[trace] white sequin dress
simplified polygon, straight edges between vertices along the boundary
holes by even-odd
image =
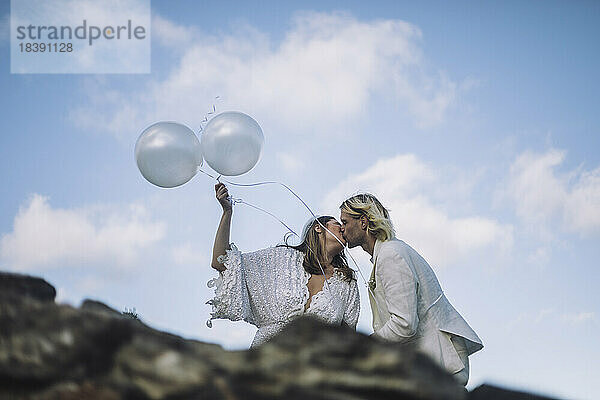
[[[219,260],[224,263],[226,270],[219,273],[219,277],[208,282],[208,287],[215,287],[215,297],[207,303],[214,307],[208,325],[212,319],[228,319],[234,321],[243,320],[256,326],[258,330],[252,343],[251,347],[261,344],[276,334],[291,320],[302,315],[314,315],[331,324],[340,325],[344,323],[355,330],[360,308],[359,294],[356,280],[346,281],[342,273],[338,271],[323,285],[323,289],[312,296],[309,308],[305,312],[305,305],[310,296],[307,283],[311,275],[303,269],[304,253],[288,247],[273,247],[249,253],[242,253],[231,243],[231,249]]]

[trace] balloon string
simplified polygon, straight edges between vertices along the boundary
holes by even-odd
[[[197,168],[197,172],[200,172],[204,174],[213,179],[216,179],[218,182],[218,178],[216,178],[212,175],[211,174],[204,171],[199,167]],[[220,179],[220,176],[219,177]]]
[[[265,213],[269,215],[275,219],[288,229],[292,234],[301,239],[299,235],[284,222],[276,216],[270,212],[262,208],[247,202],[242,199],[236,198],[229,196],[229,198],[233,205],[238,203],[246,205],[256,209]],[[325,283],[327,287],[329,293],[331,297],[331,294],[329,284],[327,280],[325,272],[318,258],[312,249],[307,245],[307,247],[315,257],[322,273],[325,278]]]
[[[238,204],[236,203],[244,204],[258,210],[263,212],[269,215],[275,219],[288,229],[289,232],[298,237],[300,236],[283,221],[276,216],[270,212],[257,206],[247,202],[242,199],[236,198],[235,198],[231,196],[228,198],[231,200],[232,204]]]
[[[204,129],[202,125],[204,123],[208,123],[208,116],[216,113],[216,107],[214,103],[212,105],[212,111],[209,111],[204,117],[200,123],[199,130],[200,134]],[[213,99],[216,100],[220,99],[220,96],[217,96]]]
[[[311,209],[303,199],[293,191],[290,187],[283,183],[275,181],[269,181],[247,184],[242,184],[236,183],[223,179],[221,180],[224,182],[235,186],[246,187],[250,187],[275,184],[279,185],[285,188],[301,202],[314,218],[318,218]]]
[[[250,187],[266,185],[272,184],[276,184],[282,186],[286,189],[300,201],[310,213],[317,221],[321,227],[331,234],[337,241],[345,247],[344,243],[343,243],[324,225],[319,221],[317,217],[312,210],[300,196],[293,191],[290,187],[283,183],[275,181],[268,181],[255,183],[245,184],[237,183],[222,179],[222,181],[235,186],[244,187]],[[355,259],[349,251],[345,252],[349,255],[355,266],[365,285],[368,291],[372,296],[378,308],[380,308],[377,300],[369,284],[357,263]],[[200,169],[198,170],[211,178],[215,179],[215,177]],[[221,178],[221,175],[218,176]]]
[[[319,220],[312,210],[302,198],[293,191],[290,187],[283,183],[275,181],[269,181],[246,184],[237,183],[222,179],[220,174],[217,178],[199,168],[198,171],[220,182],[222,181],[234,186],[245,187],[251,187],[274,184],[282,186],[286,189],[299,200],[316,220],[320,226],[328,232],[345,248],[345,244],[324,225]],[[376,304],[378,309],[381,309],[372,289],[355,259],[349,251],[345,251],[350,257],[363,281],[369,293],[370,293]],[[255,208],[265,212],[275,218],[296,236],[300,237],[277,217],[255,206],[252,206]],[[316,257],[323,275],[325,276],[324,271],[317,257]],[[245,202],[244,202],[244,204],[251,205]],[[325,281],[327,284],[327,279]]]
[[[295,236],[301,239],[299,235],[284,222],[279,218],[270,212],[262,208],[247,202],[242,199],[236,198],[229,196],[229,198],[233,205],[237,203],[244,204],[263,212],[269,215],[275,219],[279,222]],[[312,249],[308,245],[307,247],[315,257],[322,273],[325,279],[325,284],[331,297],[332,296],[330,289],[328,280],[327,280],[325,272],[318,258]],[[330,232],[327,228],[323,226],[306,203],[290,189],[288,188],[308,209],[320,225],[324,227],[328,231],[341,243],[337,237]],[[246,185],[242,184],[238,184],[224,180],[226,182],[233,185],[238,186],[256,186],[264,183]],[[214,179],[212,175],[198,168],[198,172],[201,172],[210,177]],[[221,174],[216,179],[220,184]],[[272,183],[277,183],[275,182],[269,182]]]
[[[269,181],[246,184],[242,184],[233,182],[223,179],[221,179],[222,181],[235,186],[246,187],[251,187],[274,184],[279,185],[283,187],[288,190],[291,194],[297,198],[317,221],[321,227],[331,234],[337,241],[345,247],[345,244],[336,236],[324,225],[318,220],[316,215],[304,200],[297,194],[287,185],[283,183],[275,181]],[[352,254],[348,251],[347,253],[351,258],[368,289],[374,297],[374,295],[369,285]]]

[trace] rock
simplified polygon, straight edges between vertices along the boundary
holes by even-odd
[[[469,396],[469,400],[556,400],[551,398],[536,395],[528,393],[503,389],[495,386],[484,384],[474,389]]]
[[[71,379],[80,380],[105,370],[112,365],[112,356],[118,348],[131,339],[133,327],[125,320],[81,311],[69,306],[43,303],[34,304],[24,302],[5,305],[0,308],[0,379],[9,381],[16,387],[31,386],[43,386],[62,379]]]
[[[234,371],[235,393],[252,392],[255,398],[291,398],[368,399],[466,399],[466,390],[427,357],[408,346],[379,341],[344,327],[326,325],[312,318],[301,318],[288,325],[280,334],[264,345],[246,354],[246,361]]]
[[[80,308],[49,302],[48,284],[41,279],[14,275],[12,281],[22,279],[26,282],[11,284],[11,296],[0,295],[0,398],[39,400],[70,399],[112,400],[131,399],[221,399],[225,400],[246,399],[391,399],[426,400],[430,399],[459,400],[544,398],[538,397],[517,397],[523,394],[486,386],[478,388],[470,394],[432,361],[411,347],[382,342],[340,326],[331,326],[310,318],[301,318],[291,323],[278,335],[260,347],[245,351],[225,351],[221,346],[186,339],[150,328],[141,321],[125,317],[117,311],[96,300],[85,300]],[[17,287],[35,288],[39,289],[13,290]]]
[[[348,329],[330,326],[309,318],[296,320],[270,342],[257,349],[230,353],[217,345],[198,342],[154,330],[138,321],[122,317],[119,313],[96,301],[86,301],[80,309],[51,303],[11,302],[0,307],[0,397],[36,399],[91,398],[187,399],[194,398],[239,399],[315,398],[320,399],[400,398],[413,399],[465,399],[465,391],[430,360],[408,348],[380,342]]]
[[[120,317],[124,315],[120,312],[99,301],[90,299],[85,299],[82,303],[80,307],[83,310],[102,313],[112,316]]]
[[[12,273],[0,272],[0,297],[25,297],[44,302],[54,302],[56,294],[55,288],[43,279],[26,275]]]

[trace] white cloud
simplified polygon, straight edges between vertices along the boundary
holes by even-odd
[[[518,333],[522,335],[524,331],[536,335],[542,330],[550,328],[554,332],[560,332],[560,329],[586,329],[593,325],[597,324],[596,312],[586,310],[580,311],[571,310],[562,312],[554,308],[550,307],[537,310],[539,311],[532,310],[521,312],[517,317],[506,324],[506,329],[508,334]]]
[[[557,222],[567,231],[585,234],[600,231],[600,167],[590,170],[577,169],[563,173],[557,173],[556,169],[562,164],[565,158],[565,151],[552,149],[542,154],[527,152],[520,154],[510,168],[510,175],[505,190],[506,194],[514,203],[517,215],[527,222],[544,225]]]
[[[210,36],[197,33],[193,28],[183,27],[160,17],[154,18],[156,42],[168,46],[182,36],[187,48],[171,64],[175,66],[163,80],[155,81],[137,92],[117,90],[110,97],[112,102],[106,102],[106,93],[113,90],[101,84],[90,94],[90,102],[72,113],[72,120],[85,129],[101,126],[118,136],[139,131],[140,127],[160,119],[177,120],[196,126],[211,107],[213,97],[220,94],[228,107],[241,108],[257,115],[260,121],[272,121],[285,129],[305,129],[306,122],[319,127],[319,134],[337,134],[364,115],[372,98],[385,96],[397,104],[399,114],[408,112],[418,127],[426,127],[439,124],[454,101],[461,86],[440,72],[429,72],[419,47],[421,32],[414,25],[398,20],[360,21],[348,14],[330,14],[310,12],[297,15],[293,20],[291,28],[280,43],[274,42],[267,34],[246,26],[228,35]]]
[[[244,350],[248,349],[257,331],[256,327],[250,324],[241,321],[233,322],[228,321],[212,320],[212,328],[200,327],[197,332],[198,339],[210,343],[214,343],[216,342],[228,350]]]
[[[209,261],[205,254],[198,249],[199,246],[188,242],[182,244],[174,246],[171,250],[172,257],[174,262],[178,265],[196,265],[194,266],[208,265]]]
[[[56,295],[55,299],[56,303],[67,303],[72,304],[70,301],[70,291],[64,287],[58,286],[60,287],[56,287]]]
[[[73,285],[69,285],[69,287],[60,286],[56,288],[57,293],[56,298],[56,303],[67,303],[73,305],[78,305],[84,298],[101,298],[106,289],[110,284],[105,276],[95,276],[89,275],[77,280]]]
[[[328,193],[323,204],[328,206],[340,204],[344,199],[358,191],[368,191],[376,195],[391,212],[391,217],[399,237],[405,240],[419,251],[433,264],[445,266],[463,258],[472,252],[484,249],[505,252],[511,248],[513,243],[513,234],[511,225],[504,225],[492,219],[479,216],[456,217],[450,215],[435,200],[436,196],[445,196],[439,191],[442,186],[452,192],[452,184],[442,183],[438,172],[421,161],[414,155],[408,154],[380,160],[363,172],[349,177],[342,182]]]
[[[65,209],[53,208],[49,203],[48,198],[35,194],[25,206],[21,207],[14,220],[13,232],[4,234],[0,239],[0,259],[11,269],[22,271],[36,271],[57,266],[78,266],[99,263],[121,267],[130,267],[135,262],[142,251],[163,238],[165,234],[165,224],[151,221],[145,215],[144,207],[137,205],[129,205],[126,210],[115,210],[105,206],[99,206],[77,209]]]
[[[541,322],[547,319],[555,314],[555,310],[552,308],[548,308],[540,310],[534,321],[536,324]]]
[[[297,172],[301,169],[302,165],[302,159],[298,156],[290,153],[284,152],[279,152],[276,156],[278,161],[282,166],[285,171],[293,173]]]
[[[194,38],[199,36],[199,32],[195,28],[178,25],[173,22],[158,15],[155,15],[152,19],[152,28],[153,40],[156,40],[161,46],[171,48],[181,49],[189,46]]]
[[[560,314],[553,308],[547,308],[539,311],[536,317],[532,319],[537,324],[541,322],[550,323],[554,324],[558,321],[572,325],[577,325],[591,321],[595,320],[595,312],[586,311],[572,312],[567,312]],[[528,320],[531,320],[529,317]]]
[[[547,247],[538,247],[532,253],[531,252],[527,258],[529,263],[538,266],[543,266],[547,264],[550,260],[551,252],[551,248]]]
[[[595,313],[593,312],[579,312],[577,313],[567,313],[562,315],[562,319],[563,321],[574,325],[579,324],[581,324],[589,321],[593,321],[595,318]]]

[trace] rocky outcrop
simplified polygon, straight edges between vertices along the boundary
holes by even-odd
[[[43,302],[53,302],[56,295],[56,291],[54,287],[41,278],[18,274],[2,272],[0,270],[0,301],[8,301],[8,297],[29,298]]]
[[[469,400],[553,400],[552,398],[535,395],[529,393],[504,389],[490,385],[485,384],[478,387],[471,392],[469,396]]]
[[[310,318],[296,320],[277,336],[259,348],[245,351],[225,351],[220,346],[186,339],[150,328],[140,321],[125,316],[98,301],[88,300],[79,308],[56,304],[50,300],[46,281],[35,278],[20,276],[25,282],[18,282],[18,276],[11,275],[11,288],[0,285],[0,298],[0,398],[42,400],[63,399],[307,399],[507,399],[523,397],[502,397],[501,389],[485,386],[469,394],[448,375],[427,358],[410,347],[384,343],[342,327],[329,326]]]

